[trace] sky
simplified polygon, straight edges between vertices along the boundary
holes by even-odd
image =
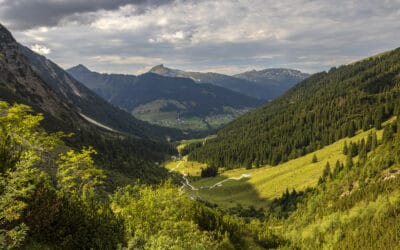
[[[130,0],[0,0],[0,22],[8,28],[19,42],[52,60],[64,68],[68,68],[78,64],[83,64],[93,71],[112,73],[140,74],[159,64],[184,70],[233,74],[249,70],[280,67],[297,69],[310,73],[326,70],[334,66],[345,64],[388,50],[400,47],[400,0],[279,0]]]

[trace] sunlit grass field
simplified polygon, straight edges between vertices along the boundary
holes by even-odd
[[[195,162],[191,161],[187,161],[187,157],[183,157],[183,159],[182,160],[172,161],[165,164],[165,167],[171,171],[171,170],[183,174],[194,177],[195,176],[200,176],[201,172],[201,169],[206,167],[207,165],[203,163]]]
[[[196,188],[213,186],[214,184],[227,178],[237,178],[244,174],[249,174],[251,177],[238,180],[229,180],[216,187],[211,189],[205,188],[197,190],[192,190],[186,187],[187,192],[200,198],[223,207],[233,207],[238,205],[247,206],[262,207],[271,199],[281,196],[286,189],[300,191],[316,185],[320,177],[325,166],[329,162],[332,170],[337,160],[345,164],[346,157],[343,153],[344,142],[357,142],[363,138],[366,139],[370,132],[376,132],[375,128],[371,130],[359,133],[351,138],[345,138],[314,152],[301,157],[273,167],[268,165],[258,168],[248,170],[244,168],[229,170],[222,173],[218,177],[202,178],[192,178],[191,184]],[[167,163],[166,167],[175,171],[193,176],[199,176],[201,171],[206,165],[196,162],[188,162],[184,160]],[[383,130],[377,131],[378,139],[381,139]],[[312,163],[312,159],[315,154],[318,159],[316,163]],[[357,156],[352,161],[357,162]]]

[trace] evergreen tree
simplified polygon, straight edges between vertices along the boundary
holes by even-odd
[[[333,173],[333,176],[336,177],[342,169],[339,160],[337,160],[335,166]]]
[[[310,162],[314,163],[318,162],[318,159],[316,155],[314,154],[312,158],[312,161]]]
[[[329,162],[327,162],[323,171],[323,173],[322,177],[324,181],[329,180],[327,179],[332,179],[332,175],[330,166]]]
[[[353,161],[353,156],[352,158],[351,154],[348,154],[346,158],[346,163],[345,168],[348,170],[352,168],[354,164]]]
[[[344,144],[343,150],[343,154],[346,155],[348,154],[348,150],[347,141],[345,141]]]

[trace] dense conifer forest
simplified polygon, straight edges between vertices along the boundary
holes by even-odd
[[[191,152],[189,159],[227,168],[233,168],[250,165],[255,167],[267,164],[274,165],[299,157],[345,137],[352,136],[360,129],[366,130],[372,127],[379,128],[382,121],[400,112],[399,92],[400,88],[400,48],[378,56],[373,57],[348,65],[344,65],[326,72],[317,73],[297,85],[279,98],[254,111],[247,114],[232,122],[219,131],[216,138],[207,141],[204,146]]]

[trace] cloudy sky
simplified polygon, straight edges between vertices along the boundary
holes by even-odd
[[[10,29],[19,42],[46,56],[65,68],[81,63],[96,71],[136,74],[143,72],[155,65],[162,63],[169,67],[198,71],[211,71],[230,74],[238,73],[242,71],[275,67],[287,67],[299,69],[310,73],[327,69],[400,46],[400,0],[272,0],[93,0],[0,0],[0,22]]]

